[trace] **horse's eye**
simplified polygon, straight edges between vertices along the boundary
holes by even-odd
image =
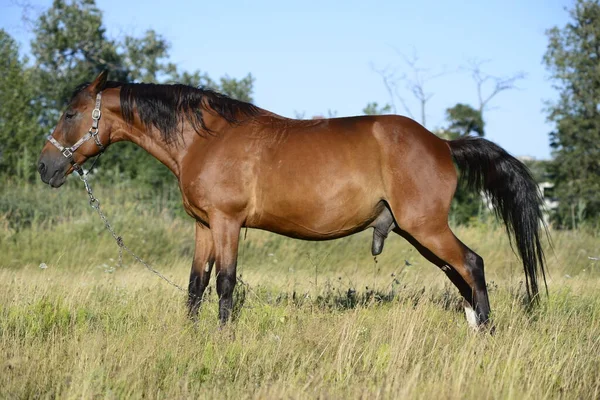
[[[68,119],[72,119],[75,115],[76,113],[73,111],[67,111],[65,114],[65,118]]]

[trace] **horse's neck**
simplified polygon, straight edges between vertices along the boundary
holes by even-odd
[[[157,159],[174,173],[178,178],[180,175],[180,169],[183,159],[187,152],[187,148],[201,137],[186,123],[183,130],[182,135],[176,137],[172,142],[166,143],[158,130],[152,129],[149,131],[145,129],[129,129],[119,140],[129,141],[137,145],[142,148]]]
[[[176,136],[172,142],[166,143],[160,133],[156,129],[151,127],[149,130],[138,122],[133,127],[129,126],[124,126],[117,136],[116,141],[124,140],[132,142],[141,147],[170,169],[179,178],[183,159],[191,146],[197,147],[202,145],[202,142],[212,139],[215,134],[218,135],[223,134],[231,125],[224,118],[213,112],[208,111],[204,113],[204,122],[211,132],[201,132],[199,135],[186,119],[184,119],[181,134]],[[261,109],[259,115],[270,116],[278,118],[284,118],[272,113]]]

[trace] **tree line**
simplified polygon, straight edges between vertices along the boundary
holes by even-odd
[[[0,186],[12,179],[30,181],[37,180],[35,162],[45,136],[53,129],[76,84],[92,80],[103,69],[109,69],[111,79],[126,82],[181,83],[212,88],[239,100],[252,102],[254,78],[250,73],[240,79],[224,76],[214,80],[202,71],[183,71],[170,61],[169,53],[170,45],[166,38],[151,29],[140,36],[108,37],[102,18],[102,13],[93,0],[54,0],[53,4],[33,21],[33,39],[31,43],[31,59],[22,55],[18,43],[4,30],[0,28],[0,181]],[[550,135],[553,157],[552,161],[529,163],[537,180],[551,180],[555,185],[555,196],[560,203],[552,219],[556,227],[574,228],[584,225],[600,226],[600,0],[577,0],[571,10],[569,24],[547,30],[548,47],[543,59],[553,84],[560,94],[557,102],[547,104],[548,119],[555,125]],[[501,91],[512,88],[516,80],[525,78],[521,72],[502,79],[483,74],[480,62],[472,62],[468,69],[476,84],[478,105],[456,104],[446,110],[446,125],[434,133],[451,140],[466,135],[485,136],[484,112],[490,100]],[[138,147],[123,143],[118,152],[108,152],[98,163],[106,180],[128,180],[142,185],[175,187],[168,170]],[[390,95],[390,102],[382,105],[371,101],[362,111],[366,114],[382,114],[402,111],[412,116],[402,93],[412,94],[420,106],[421,123],[425,124],[425,108],[431,96],[425,85],[436,76],[418,64],[418,58],[403,57],[409,73],[398,77],[386,70],[378,71]],[[454,222],[465,223],[481,214],[483,208],[480,197],[459,189],[453,211]],[[483,84],[492,80],[492,90],[484,94]]]

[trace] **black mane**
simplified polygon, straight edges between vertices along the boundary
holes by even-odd
[[[121,88],[120,95],[120,102],[122,113],[126,123],[132,124],[134,119],[134,107],[137,107],[138,116],[147,129],[154,127],[158,130],[166,143],[172,143],[181,132],[183,121],[187,120],[196,132],[201,135],[205,132],[212,132],[205,124],[203,113],[206,105],[229,123],[240,123],[239,115],[250,117],[259,114],[259,109],[252,104],[237,100],[207,88],[196,88],[180,84],[127,83],[108,81],[105,88]],[[78,90],[79,91],[86,85],[79,85]]]

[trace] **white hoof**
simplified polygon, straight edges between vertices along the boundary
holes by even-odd
[[[465,312],[467,321],[469,325],[473,330],[478,331],[479,331],[480,328],[478,322],[478,318],[476,313],[470,305],[465,305]]]

